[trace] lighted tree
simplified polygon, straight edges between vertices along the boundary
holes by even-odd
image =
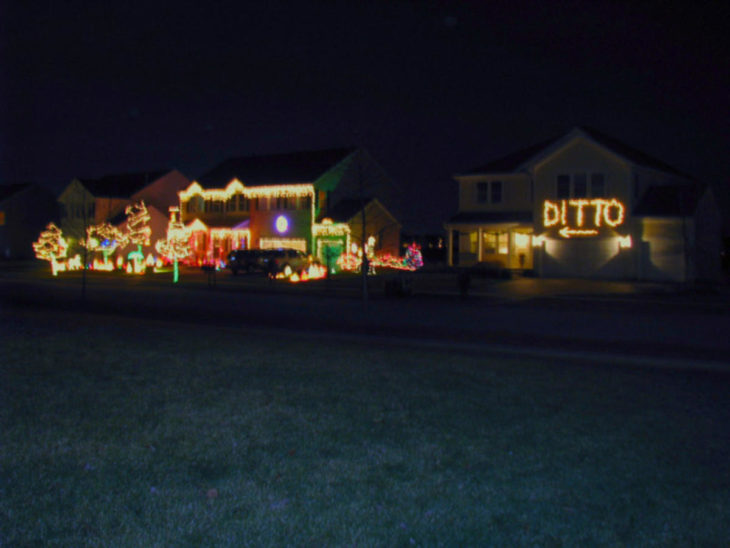
[[[422,254],[420,248],[416,243],[413,243],[407,247],[404,261],[406,266],[411,270],[415,270],[422,267],[423,263]]]
[[[125,210],[127,217],[127,232],[126,237],[129,242],[137,245],[137,249],[129,253],[128,259],[134,263],[133,271],[138,273],[143,272],[146,267],[144,254],[142,251],[142,245],[150,245],[151,228],[148,224],[151,218],[143,201],[140,202],[127,206]]]
[[[38,240],[32,244],[37,258],[50,261],[53,275],[56,276],[60,265],[57,259],[62,259],[66,257],[68,246],[66,241],[63,237],[61,229],[51,222],[40,235]]]
[[[113,266],[109,261],[109,257],[117,248],[122,247],[126,244],[126,235],[119,229],[106,222],[101,224],[87,227],[87,237],[85,243],[86,248],[90,251],[99,251],[103,253],[105,267]]]
[[[167,238],[156,241],[156,250],[164,257],[173,262],[174,266],[174,273],[173,282],[177,283],[179,276],[178,261],[186,257],[190,254],[189,242],[188,241],[189,236],[188,231],[178,217],[179,210],[175,207],[170,207],[170,219],[167,230]]]

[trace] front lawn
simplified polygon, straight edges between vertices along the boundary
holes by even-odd
[[[724,545],[730,537],[730,412],[727,376],[472,355],[320,338],[56,313],[0,312],[0,546],[399,546]]]

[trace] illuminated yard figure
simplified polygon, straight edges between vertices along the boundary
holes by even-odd
[[[94,270],[114,270],[114,265],[108,258],[117,248],[122,247],[126,244],[126,235],[120,230],[109,223],[105,223],[89,226],[87,229],[87,236],[84,244],[89,251],[93,252],[98,251],[102,252],[103,258],[103,263],[94,262]]]
[[[41,232],[38,241],[33,243],[33,247],[37,258],[49,261],[51,265],[53,275],[56,276],[58,271],[63,268],[63,263],[59,263],[58,260],[65,258],[68,250],[67,241],[63,238],[61,229],[57,227],[54,223],[50,223],[45,230]]]
[[[127,238],[130,243],[137,245],[137,249],[129,253],[127,258],[131,264],[128,268],[128,272],[140,273],[144,273],[147,265],[145,261],[145,257],[142,249],[142,245],[150,245],[151,228],[148,224],[151,218],[143,201],[127,206],[125,212],[127,215]]]
[[[409,245],[406,251],[404,262],[406,267],[410,270],[415,270],[422,267],[423,263],[422,254],[420,248],[416,243],[411,243],[413,244]]]
[[[186,257],[190,254],[189,241],[189,232],[184,225],[179,219],[179,208],[175,207],[170,207],[170,220],[168,224],[167,237],[165,240],[158,240],[155,247],[159,253],[174,263],[174,273],[173,282],[176,284],[179,278],[178,261]]]

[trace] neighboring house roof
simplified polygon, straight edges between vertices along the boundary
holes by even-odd
[[[688,176],[675,168],[643,152],[597,130],[587,126],[578,126],[567,133],[547,140],[496,159],[460,175],[473,175],[487,173],[507,173],[514,172],[519,170],[553,146],[557,145],[563,140],[573,136],[582,134],[627,160],[637,165],[651,168],[686,177]]]
[[[330,218],[335,222],[341,222],[346,223],[352,220],[361,213],[364,204],[365,208],[371,205],[378,208],[384,213],[396,224],[400,225],[400,223],[392,214],[377,198],[371,197],[363,198],[348,198],[338,201],[333,208],[330,208],[325,217]]]
[[[704,185],[692,184],[690,185],[666,185],[649,187],[644,194],[634,210],[634,216],[653,217],[680,217],[693,215],[697,208],[699,201],[706,189]]]
[[[333,207],[329,209],[326,216],[330,218],[335,222],[347,222],[362,210],[363,204],[367,205],[372,201],[372,197],[368,197],[361,199],[343,199],[336,203]]]
[[[142,172],[113,175],[109,175],[94,179],[90,178],[80,178],[78,179],[82,184],[93,196],[98,197],[130,198],[134,194],[171,171],[167,170]]]
[[[14,195],[31,187],[33,183],[15,183],[17,184],[0,185],[0,202]]]
[[[197,180],[203,187],[212,188],[223,188],[235,178],[247,186],[257,186],[273,184],[313,182],[355,151],[355,148],[335,148],[315,151],[305,151],[277,154],[231,158],[223,162],[208,172],[200,176]]]
[[[503,223],[512,222],[533,223],[533,213],[530,211],[464,211],[456,214],[447,221],[448,224],[452,224],[487,223]]]

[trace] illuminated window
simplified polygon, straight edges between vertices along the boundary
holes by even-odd
[[[482,249],[484,255],[504,254],[508,254],[509,236],[507,232],[483,232]]]
[[[478,233],[475,231],[469,233],[469,249],[470,253],[474,253],[475,254],[477,253],[478,237]]]
[[[477,192],[477,203],[486,203],[488,196],[488,182],[478,182],[476,186]]]
[[[591,196],[599,198],[601,197],[605,197],[605,179],[603,173],[591,173]]]

